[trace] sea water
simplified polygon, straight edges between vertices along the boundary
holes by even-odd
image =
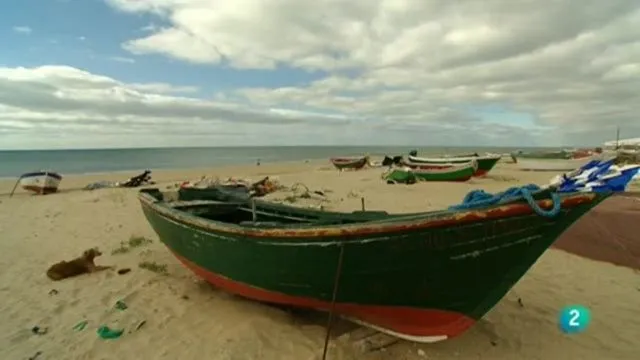
[[[413,149],[418,150],[420,156],[448,153],[506,153],[518,150],[511,148],[484,148],[480,147],[458,148],[407,146],[355,146],[351,147],[319,146],[282,146],[280,147],[223,147],[104,149],[60,150],[32,150],[0,151],[0,178],[14,178],[23,173],[38,170],[50,170],[65,174],[79,174],[162,169],[181,169],[214,167],[224,165],[247,164],[256,163],[259,159],[262,164],[273,162],[324,159],[336,156],[364,155],[379,156],[390,155],[388,156],[405,155]]]

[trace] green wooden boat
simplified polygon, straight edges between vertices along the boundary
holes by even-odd
[[[477,167],[474,173],[474,176],[485,176],[497,163],[501,159],[502,155],[486,155],[480,156],[458,157],[448,157],[426,158],[409,155],[406,164],[411,167],[419,168],[425,166],[439,165],[440,166],[449,164],[454,165],[467,163],[475,160],[477,163]]]
[[[477,162],[472,161],[465,164],[452,165],[447,167],[433,168],[425,168],[427,169],[406,167],[400,168],[393,168],[387,173],[383,175],[384,180],[395,183],[413,183],[417,181],[441,181],[460,182],[467,181],[473,177],[477,167]]]
[[[324,310],[334,309],[337,314],[391,335],[419,342],[440,341],[463,333],[492,308],[526,272],[552,243],[572,224],[609,195],[601,193],[559,194],[554,201],[550,190],[537,192],[527,201],[517,198],[505,203],[468,210],[453,210],[407,214],[388,214],[380,212],[335,213],[304,209],[254,200],[218,201],[210,193],[207,200],[182,200],[180,192],[163,193],[156,189],[142,189],[138,195],[144,214],[160,239],[179,260],[196,274],[211,283],[230,292],[259,301]],[[539,211],[553,208],[559,211],[554,215],[541,216]],[[199,197],[190,189],[192,199]]]

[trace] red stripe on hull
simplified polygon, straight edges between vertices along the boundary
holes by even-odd
[[[487,175],[489,171],[480,169],[479,169],[475,171],[474,174],[475,177],[479,177]]]
[[[461,334],[474,324],[475,320],[462,314],[443,310],[413,308],[411,307],[364,305],[344,303],[337,303],[335,309],[338,314],[346,317],[350,317],[386,330],[411,337],[447,336],[451,337]],[[212,284],[229,292],[248,298],[260,301],[294,306],[298,307],[323,310],[327,311],[331,308],[331,304],[325,301],[309,298],[294,296],[262,289],[238,282],[211,272],[172,252],[183,264],[197,275]]]
[[[23,190],[31,191],[37,193],[48,194],[57,192],[57,187],[42,187],[31,185],[22,186]]]

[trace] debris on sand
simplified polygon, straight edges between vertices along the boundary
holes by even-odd
[[[144,172],[138,175],[132,177],[123,182],[105,181],[100,181],[91,183],[85,186],[83,190],[93,190],[105,188],[125,187],[129,188],[133,188],[138,187],[144,185],[151,185],[156,183],[152,179],[150,170],[145,170]]]
[[[97,333],[100,338],[108,340],[109,339],[116,339],[120,337],[124,332],[124,330],[122,329],[111,329],[107,326],[102,326],[98,328]]]
[[[183,188],[190,187],[203,189],[221,186],[238,186],[247,188],[251,197],[261,197],[279,190],[283,188],[277,180],[267,176],[258,181],[254,182],[252,180],[233,177],[230,177],[224,180],[217,178],[211,178],[204,176],[202,178],[196,181],[186,181],[179,185]]]

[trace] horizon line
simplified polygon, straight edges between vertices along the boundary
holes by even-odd
[[[149,150],[172,149],[218,149],[241,148],[288,148],[295,147],[318,148],[329,148],[333,147],[350,148],[366,147],[395,148],[404,147],[409,148],[413,147],[418,148],[456,148],[461,149],[484,148],[504,149],[553,148],[583,148],[602,147],[602,145],[563,145],[559,146],[549,145],[539,145],[535,146],[531,145],[524,146],[496,145],[492,146],[484,145],[462,145],[458,146],[446,145],[424,145],[410,144],[384,145],[369,144],[365,145],[264,145],[242,146],[233,145],[223,146],[164,146],[160,147],[156,146],[144,147],[113,147],[91,148],[42,148],[20,149],[0,149],[1,152],[38,151],[89,151],[112,150]]]

